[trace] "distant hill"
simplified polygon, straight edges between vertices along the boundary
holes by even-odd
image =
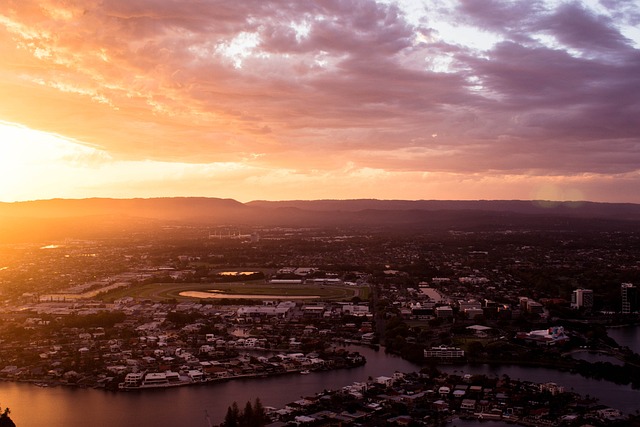
[[[356,199],[354,200],[324,200],[306,201],[302,200],[288,201],[255,201],[245,204],[252,207],[283,208],[293,208],[316,211],[337,211],[354,212],[368,210],[397,211],[465,211],[506,212],[533,215],[556,215],[568,217],[594,218],[624,220],[640,220],[640,204],[620,203],[573,202],[560,202],[537,200],[530,201],[516,200],[478,200],[472,201],[420,200],[414,201],[396,200]]]
[[[163,198],[141,199],[58,199],[11,203],[0,203],[0,243],[7,242],[40,241],[44,239],[57,239],[67,237],[101,237],[153,227],[168,223],[234,223],[243,218],[251,209],[239,202],[229,199],[203,198]]]
[[[231,199],[205,198],[152,198],[145,199],[58,199],[11,203],[0,203],[0,243],[123,233],[143,227],[157,227],[163,224],[188,224],[305,227],[364,227],[391,231],[450,230],[549,229],[605,229],[632,230],[640,228],[640,204],[629,204],[582,202],[502,201],[369,200],[255,201],[244,204]]]
[[[111,215],[124,215],[132,217],[148,218],[168,220],[184,220],[209,218],[215,220],[219,217],[223,217],[247,210],[246,205],[231,199],[205,198],[195,198],[186,198],[113,199],[105,198],[71,199],[57,199],[10,203],[0,203],[0,216],[30,218],[61,218]]]

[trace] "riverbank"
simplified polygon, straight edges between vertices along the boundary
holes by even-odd
[[[607,327],[607,335],[614,340],[619,346],[628,348],[635,353],[640,354],[640,321],[636,325],[630,326],[611,327]]]
[[[268,353],[276,355],[269,358],[264,357],[247,359],[243,356],[238,361],[218,362],[211,367],[185,372],[166,371],[162,372],[152,372],[146,371],[111,377],[103,375],[99,377],[87,377],[77,378],[74,382],[64,378],[20,378],[0,378],[0,381],[27,383],[42,387],[53,387],[62,386],[76,388],[85,388],[104,389],[110,391],[138,391],[193,386],[199,386],[237,380],[265,378],[287,375],[299,375],[303,373],[322,372],[360,367],[366,364],[367,360],[358,351],[337,350],[321,359],[318,354],[304,356],[302,353]]]
[[[640,326],[640,321],[635,321],[637,322],[632,322],[628,323],[613,325],[608,325],[606,326],[609,330],[609,328],[613,329],[620,328],[625,328],[636,327]]]
[[[280,376],[291,375],[305,375],[314,372],[321,372],[330,370],[328,369],[316,369],[312,370],[306,369],[296,369],[283,372],[255,373],[241,374],[232,376],[207,378],[199,381],[194,380],[182,379],[177,382],[168,382],[160,384],[143,384],[127,386],[124,382],[119,384],[118,390],[123,391],[141,391],[151,389],[158,389],[187,386],[197,386],[214,385],[218,383],[237,380],[252,379],[261,379]],[[364,357],[361,362],[355,363],[339,369],[345,369],[354,368],[366,364]]]

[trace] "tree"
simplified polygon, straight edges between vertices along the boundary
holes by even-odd
[[[223,427],[263,427],[270,422],[270,421],[259,398],[256,398],[254,405],[248,400],[243,411],[240,410],[236,402],[234,402],[228,409],[224,420],[222,424]]]
[[[261,402],[259,398],[256,398],[253,408],[253,414],[254,418],[252,422],[249,427],[260,427],[264,426],[270,422],[270,421],[266,414],[264,407]]]
[[[468,356],[472,358],[481,356],[484,350],[484,347],[482,343],[478,341],[472,341],[468,346],[467,350]]]
[[[10,408],[5,408],[5,409],[0,416],[0,427],[16,427],[14,422],[13,422],[9,416],[10,412]]]
[[[234,403],[228,408],[223,424],[224,427],[239,427],[240,418],[241,416],[240,411],[236,402],[232,402]]]
[[[252,405],[250,401],[247,401],[243,412],[241,416],[241,426],[246,427],[248,427],[252,425],[254,418],[254,413]]]

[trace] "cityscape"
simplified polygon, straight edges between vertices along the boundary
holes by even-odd
[[[204,220],[137,219],[134,226],[124,219],[121,233],[81,224],[65,229],[65,239],[4,243],[0,279],[3,317],[0,377],[4,382],[23,384],[45,391],[61,388],[92,390],[128,396],[189,389],[208,391],[229,383],[251,384],[276,379],[316,378],[318,389],[284,403],[245,392],[244,401],[228,401],[225,410],[203,407],[185,424],[226,425],[243,422],[242,413],[259,407],[259,425],[437,425],[478,419],[529,425],[633,425],[637,420],[637,394],[640,387],[640,357],[637,338],[639,316],[640,234],[635,229],[638,219],[573,218],[554,213],[543,217],[514,213],[508,225],[499,211],[477,211],[474,216],[488,215],[486,222],[461,224],[389,223],[382,214],[378,221],[344,226],[316,226],[324,217],[307,217],[308,223],[297,227],[261,226],[264,210],[254,224],[218,225]],[[372,355],[381,353],[410,362],[412,370],[382,370],[334,389],[323,386],[320,377],[363,370]],[[611,401],[592,385],[574,386],[556,379],[561,372],[618,386],[627,400]],[[521,367],[521,378],[499,373],[500,366]],[[544,368],[543,381],[526,379],[527,371]],[[185,207],[203,200],[175,199],[170,204]],[[494,375],[472,370],[494,365]],[[438,217],[426,210],[415,217]],[[24,219],[25,227],[33,227],[32,219]],[[396,217],[404,211],[388,211]]]

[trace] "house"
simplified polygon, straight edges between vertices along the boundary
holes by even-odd
[[[135,372],[137,373],[131,373],[127,374],[125,378],[124,385],[126,387],[135,387],[139,386],[142,380],[143,376],[143,374],[139,372]]]
[[[450,395],[451,390],[450,388],[446,386],[443,386],[438,389],[438,394],[442,397],[448,397],[449,393]]]
[[[381,384],[387,387],[391,387],[392,386],[394,381],[393,378],[384,376],[380,376],[376,378],[375,377],[375,382],[379,384]]]
[[[476,406],[476,401],[473,399],[463,399],[461,403],[460,408],[462,410],[470,411],[474,411]]]
[[[547,382],[549,383],[540,384],[539,387],[541,392],[546,391],[550,392],[551,394],[555,396],[557,394],[564,393],[564,387],[560,386],[555,383],[551,382]]]
[[[189,370],[187,374],[187,375],[191,380],[191,381],[195,383],[200,382],[204,382],[205,380],[204,373],[200,371],[196,370]]]
[[[408,425],[413,421],[412,417],[411,417],[407,415],[402,415],[394,417],[393,417],[386,420],[389,425],[407,426]]]
[[[454,390],[453,393],[453,397],[459,399],[461,399],[466,393],[466,391],[464,390]]]
[[[448,412],[449,408],[449,407],[448,403],[443,400],[438,400],[433,402],[433,409],[439,412]]]

